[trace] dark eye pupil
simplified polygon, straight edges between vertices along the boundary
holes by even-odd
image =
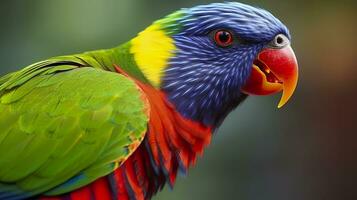
[[[219,34],[219,40],[224,43],[227,43],[230,39],[230,33],[229,33],[225,31],[221,31]]]
[[[214,39],[217,45],[222,46],[220,47],[225,47],[229,46],[233,43],[233,39],[232,35],[229,31],[221,30],[215,33]]]

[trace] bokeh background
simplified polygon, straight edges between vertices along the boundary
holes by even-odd
[[[229,116],[214,138],[212,145],[207,150],[204,157],[199,159],[198,165],[189,172],[189,176],[178,179],[174,192],[167,187],[153,199],[160,200],[211,200],[221,199],[254,200],[357,200],[357,103],[357,66],[356,62],[357,28],[357,7],[355,1],[312,0],[308,1],[289,0],[273,1],[244,0],[243,2],[268,9],[289,27],[293,36],[293,45],[300,64],[300,81],[295,95],[285,107],[279,110],[276,107],[279,96],[263,97],[251,97]],[[113,47],[131,38],[155,20],[181,7],[186,7],[213,2],[209,0],[182,0],[178,1],[158,0],[63,0],[59,1],[39,0],[1,0],[0,5],[0,73],[4,74],[32,63],[52,56],[76,53],[90,50]]]

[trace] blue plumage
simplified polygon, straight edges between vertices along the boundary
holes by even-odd
[[[182,30],[173,36],[177,50],[164,74],[162,88],[167,94],[170,101],[174,103],[178,111],[186,117],[196,121],[200,121],[207,125],[217,127],[231,110],[235,108],[246,96],[239,91],[249,76],[253,62],[259,52],[278,34],[283,34],[290,38],[288,30],[280,21],[271,14],[265,10],[234,2],[228,3],[215,3],[182,10],[185,15],[178,22]],[[234,36],[234,43],[230,47],[224,48],[217,46],[211,36],[215,30],[230,30]]]
[[[4,183],[0,183],[0,199],[13,200],[18,200],[25,199],[31,196],[32,196],[32,194],[28,192],[21,190],[19,187],[12,185]]]

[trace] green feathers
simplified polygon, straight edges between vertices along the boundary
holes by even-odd
[[[103,68],[112,69],[115,61],[104,55],[110,52],[103,51],[96,53],[89,53],[72,56],[58,57],[34,64],[20,71],[4,76],[0,80],[0,191],[10,185],[13,190],[26,192],[28,194],[33,195],[45,192],[51,195],[64,193],[87,184],[100,177],[107,175],[120,165],[133,151],[129,145],[143,141],[148,119],[146,111],[148,106],[142,93],[132,81],[119,74],[102,70]]]

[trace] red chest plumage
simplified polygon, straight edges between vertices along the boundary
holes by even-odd
[[[129,196],[136,197],[136,199],[143,199],[151,197],[157,190],[162,188],[167,181],[173,187],[178,170],[180,170],[185,173],[190,166],[195,164],[196,158],[198,154],[202,154],[204,147],[210,143],[211,137],[211,128],[192,121],[185,118],[176,112],[175,108],[166,100],[164,93],[146,84],[136,81],[136,82],[146,95],[150,103],[150,119],[145,140],[138,149],[114,174],[121,174],[128,178],[119,180],[120,176],[117,180],[127,187],[122,188],[121,192],[125,193]],[[119,73],[123,73],[118,67],[116,68]]]

